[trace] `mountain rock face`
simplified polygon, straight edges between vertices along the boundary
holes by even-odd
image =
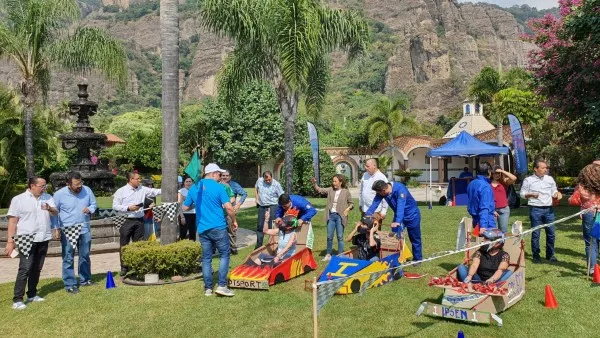
[[[361,9],[369,19],[383,22],[398,37],[395,51],[388,61],[386,72],[385,91],[391,93],[402,91],[409,93],[413,99],[413,111],[420,120],[432,120],[441,114],[457,106],[465,99],[466,89],[470,81],[484,66],[501,67],[505,70],[517,66],[524,67],[527,62],[527,53],[536,46],[519,40],[519,36],[524,30],[510,13],[486,4],[458,3],[454,0],[329,0],[331,7]],[[231,42],[201,30],[199,18],[183,17],[180,23],[182,41],[196,35],[199,39],[189,71],[182,75],[181,90],[183,100],[194,100],[216,94],[216,75],[227,54],[234,47]],[[126,21],[111,20],[111,14],[96,10],[85,19],[86,25],[102,27],[123,41],[133,54],[152,53],[160,56],[160,30],[158,13],[146,15],[136,20]],[[77,89],[75,85],[82,78],[56,70],[53,78],[49,100],[53,104],[76,97]],[[91,98],[100,101],[114,96],[115,89],[98,74],[89,74],[86,79],[90,84]],[[5,62],[0,62],[0,81],[14,85],[18,84],[19,79],[16,67]],[[113,5],[125,8],[135,3],[142,3],[149,0],[103,0],[103,5]],[[136,76],[132,71],[128,91],[136,94],[140,88]],[[332,68],[339,69],[339,64]]]

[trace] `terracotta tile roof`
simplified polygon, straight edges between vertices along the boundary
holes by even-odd
[[[117,136],[113,134],[109,133],[105,133],[104,135],[106,135],[107,139],[107,143],[125,143],[127,142]]]

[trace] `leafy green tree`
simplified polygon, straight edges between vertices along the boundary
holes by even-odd
[[[369,138],[372,145],[380,144],[385,139],[388,143],[392,160],[389,180],[393,180],[393,176],[395,157],[394,152],[395,148],[394,143],[394,138],[403,135],[409,134],[411,129],[419,129],[418,123],[412,118],[404,114],[409,108],[409,103],[407,98],[399,98],[393,102],[388,98],[384,98],[372,108],[371,115],[367,122],[369,126],[370,135]]]
[[[531,91],[527,90],[522,90],[511,87],[502,90],[495,94],[492,106],[494,113],[502,119],[502,125],[508,114],[513,114],[518,117],[523,124],[535,124],[547,118],[547,111],[541,106],[540,97]]]
[[[145,169],[161,170],[163,164],[161,160],[161,145],[162,133],[160,128],[156,127],[152,132],[148,133],[140,131],[136,131],[129,136],[126,143],[123,148],[122,156],[127,159],[128,162],[132,164],[137,168],[143,167]]]
[[[181,129],[182,151],[190,151],[197,144],[205,144],[210,159],[222,164],[255,163],[263,163],[272,158],[279,155],[283,150],[282,144],[283,134],[283,124],[281,120],[274,90],[265,83],[255,82],[247,85],[239,92],[232,111],[219,99],[207,99],[201,107],[197,106],[183,108],[181,123]]]
[[[275,90],[284,125],[286,177],[287,181],[286,190],[292,193],[294,150],[294,132],[298,111],[299,96],[304,95],[308,114],[315,114],[320,111],[324,101],[329,74],[327,58],[328,53],[336,49],[346,49],[351,60],[363,52],[368,38],[368,27],[364,20],[355,12],[330,9],[317,0],[205,0],[200,4],[204,27],[212,31],[226,36],[236,42],[236,47],[226,60],[219,77],[219,92],[227,102],[232,102],[242,85],[252,80],[263,79],[271,83]]]
[[[125,86],[127,73],[125,52],[120,42],[98,28],[79,26],[69,29],[71,24],[80,18],[80,9],[76,0],[0,0],[0,11],[5,14],[0,24],[0,56],[10,58],[18,69],[21,77],[20,92],[24,109],[24,130],[27,171],[28,177],[35,174],[34,158],[33,121],[34,106],[40,94],[45,98],[49,89],[52,68],[57,67],[76,72],[88,72],[93,69],[98,69],[122,88]]]
[[[152,108],[143,111],[127,112],[112,118],[112,120],[107,129],[108,132],[114,134],[127,141],[130,136],[135,132],[142,132],[148,134],[155,130],[155,126],[160,124],[162,115],[160,110]]]
[[[294,157],[295,162],[294,169],[294,173],[293,192],[306,196],[316,196],[311,180],[314,176],[313,162],[311,150],[308,146],[304,145],[304,146],[297,147]],[[336,172],[330,156],[325,151],[320,151],[319,154],[321,186],[328,186]],[[282,184],[286,184],[286,177],[282,176]]]

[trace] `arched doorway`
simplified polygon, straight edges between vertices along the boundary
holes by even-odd
[[[340,161],[335,165],[336,174],[341,174],[345,176],[347,180],[347,182],[353,182],[354,176],[354,174],[352,166],[348,162],[344,161]]]

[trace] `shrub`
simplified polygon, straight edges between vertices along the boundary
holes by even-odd
[[[122,257],[124,265],[128,266],[130,270],[128,274],[136,278],[141,279],[148,273],[157,273],[161,279],[168,279],[174,276],[183,276],[198,272],[200,267],[201,249],[199,243],[188,240],[184,240],[166,245],[161,245],[157,242],[150,242],[146,241],[136,242],[122,248]]]
[[[305,196],[318,196],[314,189],[311,180],[314,175],[312,155],[310,148],[306,147],[298,147],[295,151],[294,157],[293,178],[294,181],[293,188],[294,193]],[[325,151],[320,151],[319,154],[321,187],[330,187],[332,179],[336,172],[330,156]],[[284,188],[286,186],[285,171],[285,165],[281,172],[281,183]]]
[[[127,184],[128,183],[126,177],[120,175],[116,175],[118,176],[115,176],[114,181],[115,188],[117,188],[117,189]]]
[[[399,176],[402,178],[402,182],[407,183],[409,182],[411,178],[415,178],[421,176],[423,172],[419,170],[396,170],[394,173],[395,176]]]
[[[573,187],[576,185],[576,181],[577,179],[576,177],[558,176],[556,178],[556,183],[558,188]]]

